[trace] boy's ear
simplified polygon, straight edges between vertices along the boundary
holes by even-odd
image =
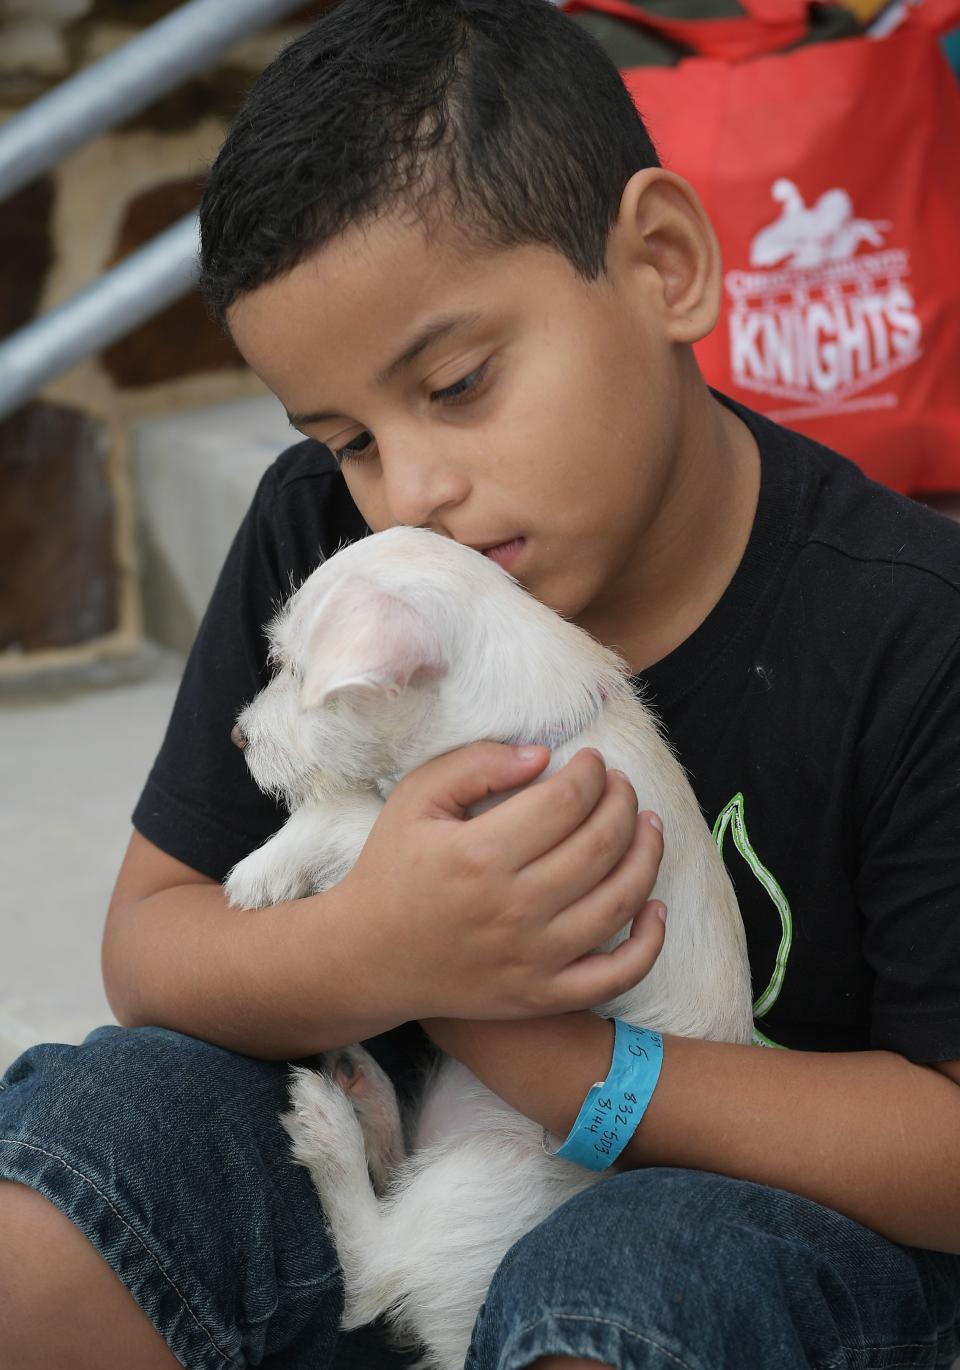
[[[309,626],[304,677],[299,698],[302,709],[322,707],[331,697],[356,691],[360,696],[376,693],[393,700],[408,686],[424,685],[445,675],[448,668],[437,633],[409,602],[358,576],[348,576],[335,585],[319,605]]]
[[[719,316],[722,288],[722,265],[719,245],[715,231],[694,188],[682,178],[658,166],[635,173],[624,189],[618,218],[611,235],[610,252],[618,254],[623,266],[644,265],[655,271],[657,295],[668,340],[694,344],[713,330]]]

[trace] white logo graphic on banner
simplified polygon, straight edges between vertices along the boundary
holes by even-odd
[[[725,282],[730,305],[730,349],[732,377],[739,386],[792,401],[791,407],[770,415],[786,421],[850,409],[894,406],[894,394],[862,396],[862,392],[920,358],[922,334],[909,283],[909,253],[885,244],[890,222],[855,217],[851,196],[842,188],[827,189],[809,209],[796,185],[783,177],[774,183],[771,194],[781,207],[780,217],[757,232],[750,245],[750,271],[728,271]],[[876,249],[857,254],[861,247]]]

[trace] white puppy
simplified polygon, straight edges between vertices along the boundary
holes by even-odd
[[[390,790],[405,774],[433,757],[478,740],[546,743],[553,755],[543,779],[590,745],[629,777],[641,804],[662,814],[668,840],[654,893],[670,909],[664,947],[651,972],[631,990],[594,1010],[600,1015],[687,1036],[750,1042],[752,1029],[750,981],[743,928],[731,883],[686,777],[629,683],[627,666],[617,655],[529,595],[504,569],[475,551],[424,530],[398,527],[350,545],[323,563],[296,592],[269,628],[276,676],[238,719],[252,776],[263,789],[284,797],[292,813],[284,827],[230,872],[226,893],[236,906],[257,907],[329,888],[350,871]],[[332,1231],[345,1282],[344,1331],[386,1316],[398,1345],[421,1347],[428,1370],[460,1370],[492,1275],[509,1247],[569,1198],[605,1176],[546,1153],[542,1129],[497,1098],[461,1064],[443,1056],[424,1082],[415,1113],[402,1121],[391,1081],[361,1046],[323,1053],[324,1072],[294,1069],[290,1113],[283,1116],[296,1160],[308,1168]],[[600,948],[608,952],[629,934],[629,924]]]

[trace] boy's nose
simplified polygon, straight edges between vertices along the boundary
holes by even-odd
[[[236,723],[231,732],[231,740],[236,746],[242,750],[247,746],[247,739],[240,727],[239,723]]]
[[[436,454],[424,452],[422,445],[413,456],[395,450],[382,452],[383,491],[388,505],[388,525],[401,524],[417,527],[429,526],[443,509],[462,503],[471,490],[467,475],[450,461],[444,451]]]

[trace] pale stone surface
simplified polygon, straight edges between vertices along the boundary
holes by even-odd
[[[103,990],[100,969],[100,944],[108,900],[131,832],[130,815],[163,736],[182,666],[181,657],[154,653],[148,680],[106,688],[62,688],[0,693],[0,849],[3,853],[3,880],[0,884],[0,1072],[26,1047],[40,1041],[78,1042],[94,1027],[114,1020]]]
[[[0,14],[15,16],[34,17],[54,20],[64,23],[83,17],[90,12],[93,0],[3,0],[0,4]]]
[[[145,620],[147,634],[182,652],[189,647],[232,540],[265,469],[283,449],[300,440],[274,396],[264,396],[134,423],[130,432],[139,512]]]
[[[13,18],[6,20],[0,17],[0,73],[21,73],[25,71],[44,76],[58,76],[68,74],[69,62],[67,48],[57,23],[39,18]]]

